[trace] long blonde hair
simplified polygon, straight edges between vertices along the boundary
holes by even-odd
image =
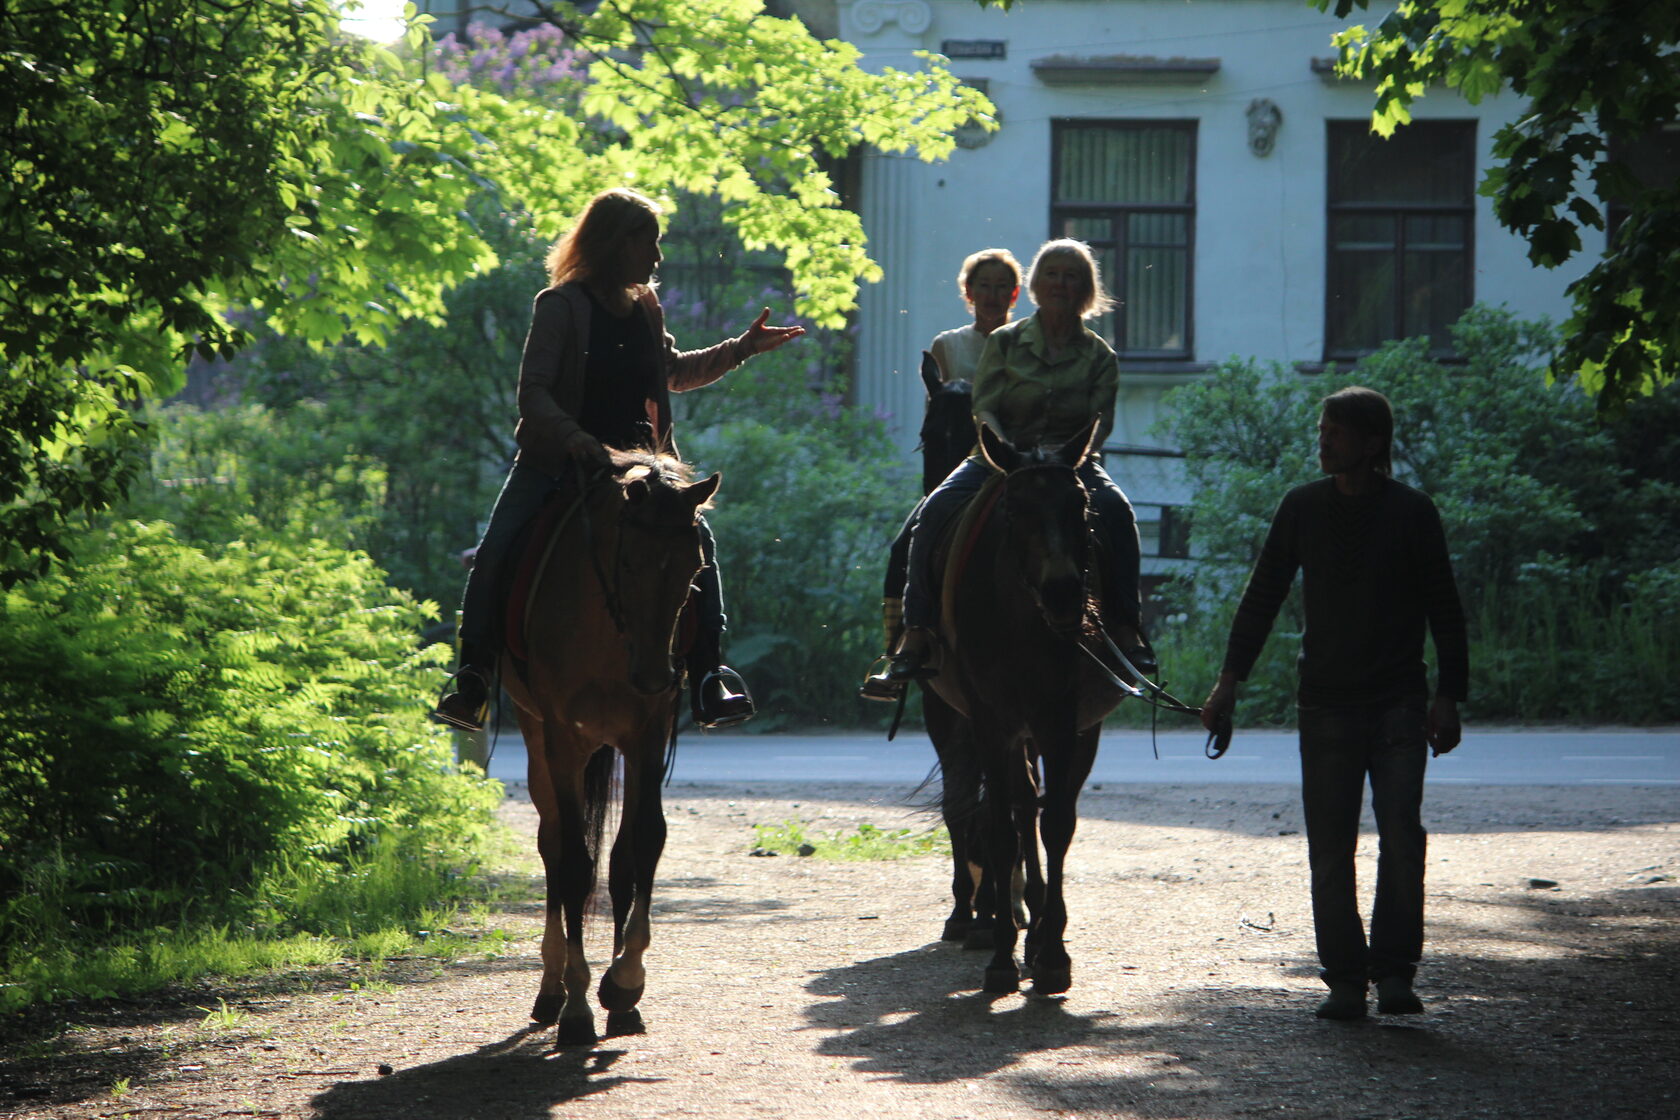
[[[614,259],[624,240],[650,223],[657,229],[663,211],[653,199],[627,188],[611,188],[596,195],[585,208],[576,225],[553,244],[545,259],[551,286],[611,275],[616,266]]]

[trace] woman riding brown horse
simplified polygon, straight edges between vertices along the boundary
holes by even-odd
[[[589,1044],[597,1039],[589,1000],[590,969],[583,949],[586,903],[594,889],[615,752],[623,759],[622,808],[608,868],[614,923],[613,960],[602,976],[598,993],[611,1035],[640,1031],[638,1004],[644,985],[651,893],[666,834],[660,793],[677,710],[680,674],[671,654],[679,619],[702,560],[700,510],[717,489],[718,475],[690,485],[675,459],[613,452],[582,500],[561,525],[533,595],[529,616],[542,621],[523,634],[526,660],[503,674],[529,755],[529,792],[539,815],[538,844],[548,883],[542,983],[530,1016],[540,1023],[558,1022],[560,1044]]]
[[[669,394],[712,384],[749,357],[776,348],[804,333],[802,327],[767,327],[767,308],[742,335],[701,350],[680,352],[666,329],[653,278],[660,259],[660,207],[643,195],[619,187],[593,198],[575,227],[555,243],[548,256],[550,286],[537,294],[519,373],[517,455],[479,545],[463,598],[460,634],[461,664],[431,718],[468,731],[482,728],[498,658],[495,613],[496,587],[509,546],[564,476],[609,463],[604,446],[675,454]],[[689,660],[695,722],[707,727],[736,723],[753,715],[753,706],[739,675],[721,664],[721,637],[726,624],[713,537],[702,519],[700,531],[706,561],[697,580],[700,633]]]

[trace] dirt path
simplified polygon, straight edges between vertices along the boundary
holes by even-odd
[[[820,831],[916,823],[901,787],[679,786],[668,791],[671,838],[662,870],[645,1013],[649,1033],[564,1052],[524,1020],[536,985],[536,906],[524,905],[492,919],[516,937],[503,956],[452,963],[397,962],[384,981],[351,989],[348,969],[265,987],[197,991],[169,1004],[79,1008],[72,1033],[10,1046],[0,1085],[9,1117],[283,1117],[304,1120],[536,1120],[547,1117],[1000,1120],[1052,1117],[1305,1118],[1680,1117],[1680,800],[1672,789],[1452,787],[1430,789],[1429,950],[1418,988],[1431,1009],[1422,1019],[1340,1024],[1319,1021],[1297,794],[1291,787],[1153,786],[1087,791],[1069,865],[1074,988],[1066,998],[989,997],[977,992],[984,955],[936,941],[946,905],[946,867],[938,858],[864,864],[750,856],[754,825],[800,819]],[[516,796],[503,809],[515,827],[534,836],[535,814]],[[200,1010],[221,998],[232,1012],[217,1026]],[[1375,859],[1362,852],[1362,881],[1370,882]]]

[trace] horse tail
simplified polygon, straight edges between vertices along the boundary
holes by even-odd
[[[609,816],[618,794],[617,750],[604,745],[593,754],[586,765],[583,782],[583,823],[586,846],[591,858],[591,866],[598,869],[603,855],[603,844]],[[593,881],[589,889],[592,896],[596,885]]]

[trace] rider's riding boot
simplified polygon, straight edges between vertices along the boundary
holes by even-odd
[[[871,673],[860,688],[859,695],[865,699],[889,702],[897,702],[903,698],[907,686],[904,681],[890,680],[884,671]],[[889,652],[876,663],[890,659],[890,651],[896,649],[903,635],[902,599],[889,597],[882,599],[883,630],[885,642],[883,649]]]
[[[1142,630],[1140,620],[1134,619],[1110,620],[1107,628],[1116,646],[1135,669],[1143,675],[1152,677],[1159,672],[1158,660]]]
[[[460,668],[450,677],[451,688],[440,700],[429,716],[433,721],[462,730],[477,732],[483,730],[489,704],[492,675],[488,669],[481,667],[489,663],[477,650],[463,642]]]
[[[718,635],[702,633],[697,639],[690,657],[691,709],[696,725],[707,728],[727,727],[744,722],[757,713],[743,678],[734,670],[722,664]]]
[[[885,681],[901,683],[930,678],[937,675],[939,667],[935,663],[935,641],[933,633],[926,628],[913,626],[905,630],[898,648],[881,676]]]
[[[1378,1000],[1377,1011],[1382,1014],[1422,1014],[1424,1006],[1413,990],[1411,978],[1401,975],[1392,975],[1379,978],[1376,983]]]

